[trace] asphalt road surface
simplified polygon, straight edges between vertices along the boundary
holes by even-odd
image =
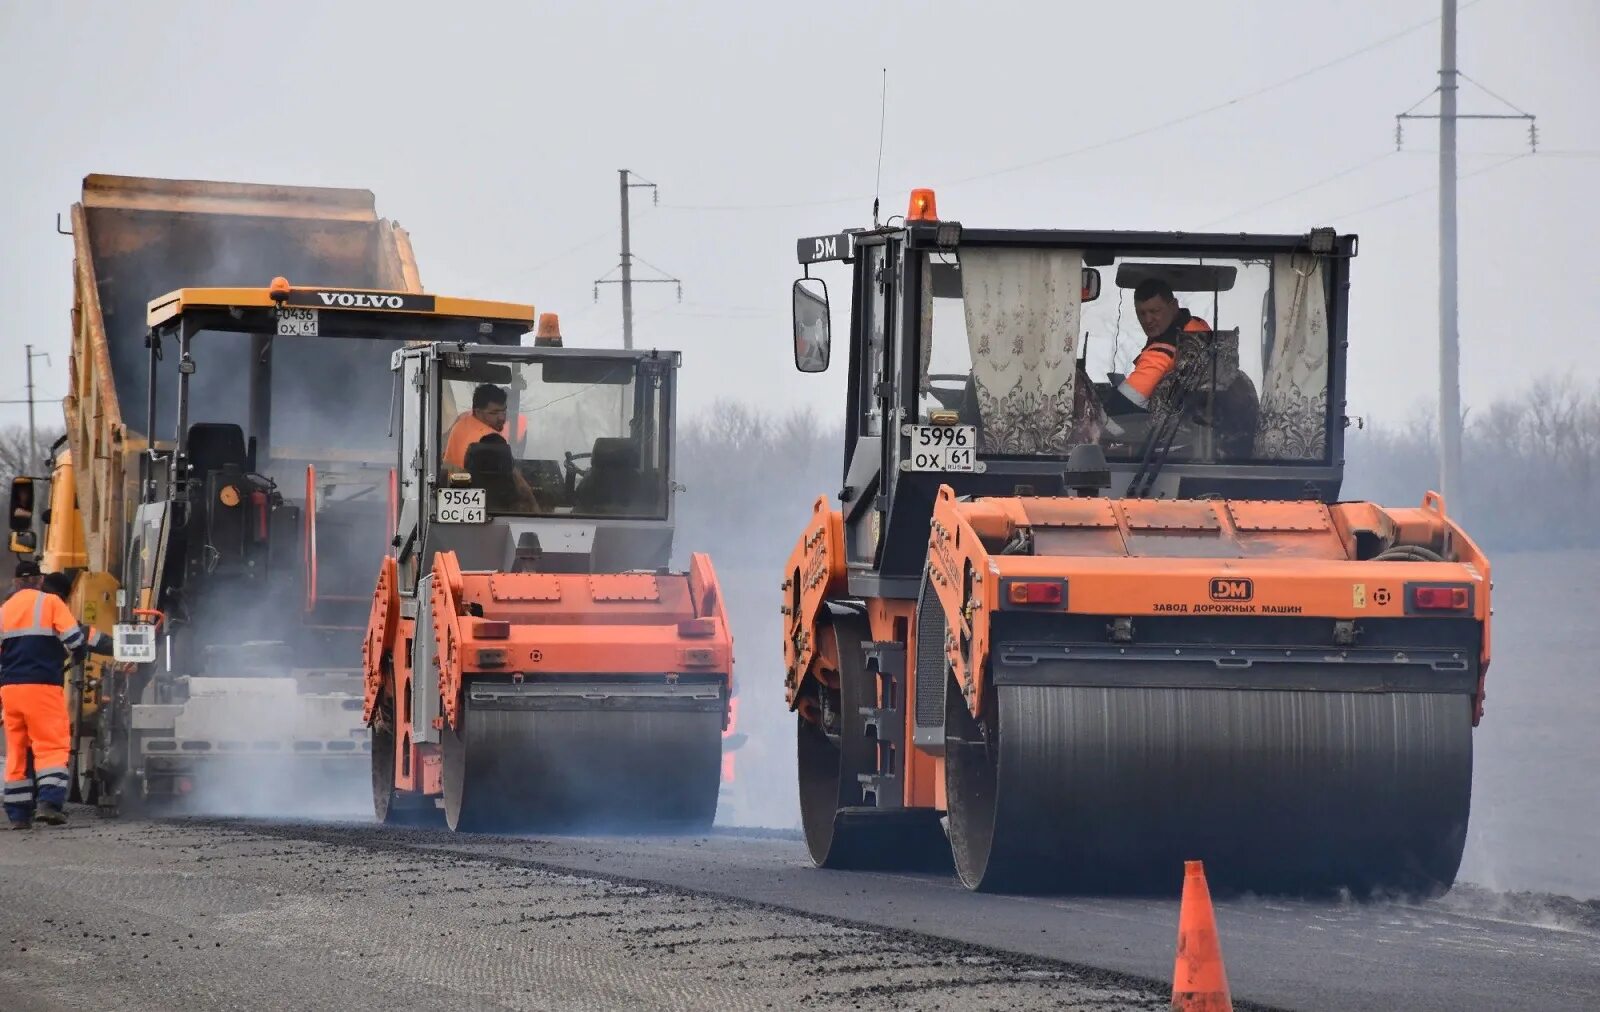
[[[800,843],[788,834],[722,833],[700,838],[502,838],[346,824],[237,821],[99,822],[81,810],[73,827],[0,836],[0,980],[10,1008],[396,1008],[1163,1008],[1172,964],[1180,870],[1174,870],[1174,900],[983,896],[967,893],[949,876],[822,872],[810,867]],[[1218,902],[1218,917],[1230,983],[1239,1003],[1314,1009],[1592,1009],[1600,992],[1600,903],[1464,889],[1431,903],[1316,903],[1245,899]]]

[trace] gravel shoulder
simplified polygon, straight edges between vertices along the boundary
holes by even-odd
[[[114,1008],[119,1009],[686,1009],[1161,1009],[1167,1002],[1160,984],[1127,976],[611,875],[569,872],[513,856],[438,850],[425,838],[391,837],[375,829],[184,822],[99,822],[82,810],[68,828],[0,836],[0,981],[10,1009]]]

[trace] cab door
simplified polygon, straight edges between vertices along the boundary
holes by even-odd
[[[856,277],[857,339],[854,343],[857,360],[851,364],[857,380],[852,384],[855,439],[845,481],[851,498],[843,504],[846,521],[846,555],[848,562],[875,564],[887,502],[885,494],[898,423],[893,396],[897,321],[896,296],[898,289],[897,246],[884,243],[860,246],[861,261]]]
[[[420,356],[408,355],[401,360],[400,371],[401,402],[398,422],[399,434],[396,468],[397,502],[397,523],[391,550],[396,557],[400,595],[409,597],[415,594],[422,563],[421,558],[423,543],[422,523],[426,505],[423,501],[428,479],[425,398],[429,375]]]

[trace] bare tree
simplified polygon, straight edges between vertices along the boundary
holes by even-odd
[[[29,461],[29,442],[28,431],[25,426],[11,426],[0,429],[0,481],[8,486],[13,477],[24,473],[39,474],[43,466],[41,461]],[[37,431],[37,445],[41,456],[47,453],[50,446],[63,434],[61,430],[52,428]]]
[[[1461,493],[1447,506],[1481,544],[1502,549],[1600,547],[1600,526],[1592,522],[1593,505],[1600,496],[1600,382],[1585,386],[1557,376],[1534,384],[1525,391],[1510,393],[1471,414],[1463,436],[1465,475]],[[1424,411],[1400,426],[1375,425],[1350,437],[1348,479],[1344,493],[1347,498],[1364,498],[1390,505],[1415,504],[1437,474],[1437,434],[1432,417]]]

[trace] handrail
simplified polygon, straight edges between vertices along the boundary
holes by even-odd
[[[317,568],[316,533],[315,466],[308,463],[306,471],[306,496],[304,508],[305,523],[304,554],[306,585],[306,600],[305,609],[307,613],[313,612],[316,606],[318,577]]]

